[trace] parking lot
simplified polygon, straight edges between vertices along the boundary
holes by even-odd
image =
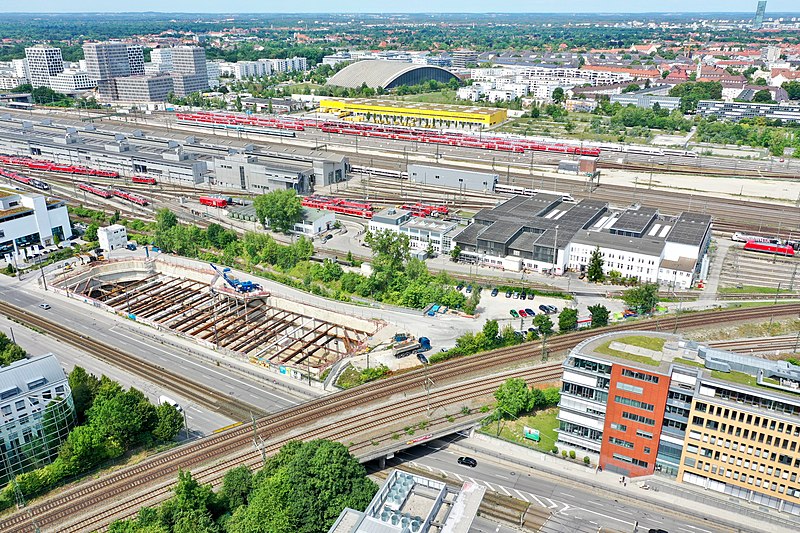
[[[548,305],[556,307],[558,312],[550,314],[552,320],[557,324],[557,315],[565,305],[570,306],[571,302],[563,299],[546,296],[535,295],[533,299],[527,298],[523,300],[519,298],[507,297],[505,291],[499,291],[496,296],[492,296],[492,288],[487,288],[482,290],[477,312],[481,320],[496,319],[500,325],[501,329],[509,323],[517,330],[525,330],[532,326],[532,317],[519,315],[520,309],[527,315],[526,309],[531,309],[536,315],[544,312],[538,307],[542,305]],[[517,319],[511,315],[511,309],[518,313]],[[466,287],[461,291],[466,294]]]

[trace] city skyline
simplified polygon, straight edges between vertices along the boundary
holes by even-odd
[[[87,0],[78,4],[69,4],[61,0],[44,0],[33,5],[28,5],[26,10],[10,9],[11,4],[0,8],[0,12],[53,13],[115,13],[138,12],[193,13],[403,13],[532,13],[555,14],[565,13],[562,6],[542,1],[529,2],[522,6],[509,3],[505,6],[493,5],[496,9],[488,10],[485,2],[474,0],[457,1],[447,0],[436,2],[434,7],[429,1],[411,0],[399,5],[395,2],[354,0],[337,5],[335,9],[331,9],[331,4],[320,0],[312,0],[296,4],[263,3],[250,0],[236,0],[222,4],[207,0],[190,1],[180,0],[170,3],[170,10],[165,11],[163,2],[151,0],[115,4],[119,8],[109,11],[107,2],[99,0]],[[739,0],[731,2],[723,0],[713,0],[700,4],[687,0],[677,0],[670,3],[669,9],[653,11],[650,5],[628,0],[613,0],[604,4],[602,10],[598,10],[597,3],[586,0],[577,0],[570,5],[570,13],[634,14],[689,13],[755,13],[757,1]],[[770,0],[767,6],[767,16],[771,13],[800,13],[795,2],[790,0]]]

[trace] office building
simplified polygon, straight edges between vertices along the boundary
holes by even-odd
[[[800,123],[800,104],[783,103],[779,104],[772,104],[745,102],[729,102],[706,100],[700,100],[697,106],[697,114],[704,117],[715,116],[719,119],[738,122],[739,120],[760,117],[770,120],[780,120],[784,122]]]
[[[559,415],[558,445],[563,448],[580,449],[599,454],[599,465],[606,470],[633,477],[655,473],[676,477],[678,481],[794,515],[800,515],[800,395],[800,369],[788,363],[714,349],[668,334],[649,332],[626,332],[601,335],[583,342],[573,349],[565,361]],[[641,336],[649,337],[648,348],[638,346]]]
[[[172,48],[156,48],[150,51],[150,62],[144,64],[144,73],[147,75],[153,75],[163,73],[168,73],[173,70],[172,57]]]
[[[183,97],[195,92],[201,92],[207,90],[209,86],[208,81],[208,74],[204,49],[200,47],[186,46],[178,46],[172,48],[172,55],[174,92],[176,96]]]
[[[452,68],[468,68],[477,66],[478,60],[478,52],[471,50],[465,50],[455,50],[450,52]]]
[[[57,92],[67,94],[72,94],[91,89],[96,86],[95,81],[91,79],[86,71],[70,70],[66,70],[50,78],[50,87]]]
[[[132,75],[131,57],[136,55],[133,47],[129,53],[129,45],[121,42],[96,42],[83,44],[83,49],[89,77],[101,82],[115,78]],[[142,47],[136,47],[140,54]],[[143,59],[142,61],[142,74],[143,72]]]
[[[615,94],[610,95],[609,99],[611,103],[619,103],[624,106],[633,105],[640,108],[648,109],[652,109],[656,103],[663,109],[671,111],[680,108],[680,98],[654,94],[648,89],[627,93]]]
[[[460,489],[454,490],[443,481],[424,477],[419,475],[393,470],[363,512],[345,508],[327,533],[404,533],[463,532],[470,531],[486,490],[484,486],[471,481],[464,481]]]
[[[108,252],[118,249],[124,249],[126,246],[128,241],[127,232],[125,226],[118,224],[114,224],[104,227],[98,228],[97,233],[99,246],[103,251]]]
[[[449,253],[452,247],[452,237],[461,230],[456,222],[445,221],[434,218],[420,218],[412,216],[411,211],[399,208],[387,208],[375,214],[369,223],[369,230],[373,232],[385,230],[407,235],[409,239],[409,247],[412,252],[425,252],[431,247],[436,254]]]
[[[767,3],[767,1],[765,0],[758,1],[756,13],[754,19],[752,28],[755,30],[761,29],[763,26],[764,17]]]
[[[139,45],[135,45],[127,44],[127,52],[130,69],[130,75],[144,75],[144,61],[143,48]]]
[[[219,87],[220,84],[219,79],[221,74],[220,67],[220,63],[212,61],[207,61],[206,66],[207,70],[207,74],[208,86],[213,89]]]
[[[44,45],[38,45],[26,48],[25,51],[28,67],[28,71],[30,82],[33,88],[44,87],[49,87],[51,77],[63,72],[64,66],[61,49]]]
[[[173,71],[179,74],[190,75],[202,74],[203,76],[207,76],[206,58],[204,49],[200,47],[188,46],[178,46],[172,48],[172,59]]]
[[[20,259],[24,259],[24,253],[21,249],[34,244],[48,246],[53,244],[56,236],[60,240],[72,237],[72,232],[66,205],[63,200],[55,198],[47,198],[41,194],[25,193],[5,188],[0,188],[0,254],[6,255],[17,254]]]
[[[13,477],[21,473],[32,470],[50,462],[58,455],[58,449],[66,439],[75,422],[75,412],[70,388],[64,371],[53,353],[18,361],[0,369],[0,414],[2,421],[0,428],[0,452],[3,456],[0,465],[0,482],[7,482]]]
[[[113,79],[109,84],[113,91],[116,100],[126,102],[136,103],[141,102],[162,102],[166,101],[168,96],[174,89],[174,78],[167,74],[162,74],[158,75],[132,76]]]

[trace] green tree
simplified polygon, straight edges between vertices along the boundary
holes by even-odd
[[[256,197],[253,204],[258,218],[262,225],[266,225],[267,221],[272,229],[283,232],[288,232],[293,229],[295,223],[300,221],[302,217],[302,206],[300,198],[293,189],[285,189],[283,190],[276,190],[266,194]]]
[[[782,84],[782,88],[786,90],[789,100],[800,100],[800,81],[787,81]]]
[[[222,494],[227,501],[228,509],[232,512],[242,506],[247,504],[249,495],[252,489],[253,483],[253,477],[251,469],[243,465],[230,469],[223,478]]]
[[[152,431],[154,437],[158,440],[164,442],[168,442],[174,440],[180,431],[184,426],[184,418],[182,413],[172,405],[164,403],[156,407],[156,413],[157,421],[155,426]]]
[[[548,315],[542,313],[536,315],[533,319],[533,325],[538,329],[540,336],[547,336],[553,333],[553,323],[551,319]]]
[[[566,96],[564,91],[562,87],[558,87],[553,90],[552,95],[552,99],[554,103],[558,104],[562,103],[566,100]]]
[[[634,83],[632,83],[628,85],[622,90],[622,93],[626,93],[639,91],[641,88],[638,84]]]
[[[753,95],[752,102],[755,103],[774,103],[774,100],[772,98],[772,94],[768,89],[763,89],[758,91]]]
[[[88,242],[93,242],[97,241],[98,237],[97,233],[100,226],[96,223],[91,223],[84,232],[83,239]]]
[[[604,327],[608,325],[609,319],[610,314],[608,309],[601,304],[596,304],[587,308],[591,314],[591,328]]]
[[[72,394],[75,411],[78,424],[83,424],[86,418],[86,413],[91,407],[100,382],[95,376],[86,372],[82,367],[76,366],[70,373],[68,377],[69,386]]]
[[[501,419],[510,416],[515,418],[529,409],[530,397],[530,390],[525,380],[518,378],[510,378],[500,385],[493,395],[497,402],[497,410]]]
[[[494,345],[497,341],[499,333],[499,325],[497,321],[493,319],[491,320],[486,320],[482,330],[483,335],[487,341],[490,345]]]
[[[464,312],[469,315],[474,315],[476,311],[480,301],[480,295],[481,291],[480,287],[475,287],[463,307]]]
[[[604,259],[598,245],[592,252],[591,254],[587,271],[587,279],[591,282],[601,282],[604,280],[605,276],[603,269],[604,263]]]
[[[156,227],[156,231],[167,231],[176,226],[178,223],[177,215],[167,208],[161,208],[156,213],[155,217]]]
[[[655,308],[659,301],[658,292],[658,285],[654,283],[649,283],[638,287],[627,290],[623,295],[623,299],[627,306],[633,311],[640,314],[650,313]]]
[[[450,256],[452,261],[457,263],[459,259],[462,251],[460,247],[457,245],[451,249]]]
[[[560,398],[560,387],[550,387],[543,390],[544,395],[545,407],[553,407],[559,404]]]
[[[3,350],[0,350],[0,366],[7,366],[14,362],[21,360],[26,358],[27,354],[23,348],[18,345],[10,342]]]
[[[241,98],[238,94],[235,99],[235,105],[236,111],[241,112],[243,108],[243,106]]]
[[[248,505],[237,508],[226,527],[229,533],[250,533],[258,531],[267,531],[271,533],[315,533],[328,530],[343,508],[364,509],[378,488],[366,475],[365,469],[342,444],[323,440],[316,440],[307,442],[292,442],[284,446],[278,454],[270,459],[262,470],[255,476],[253,489],[249,496]]]
[[[577,329],[578,313],[576,309],[568,308],[564,308],[559,315],[558,321],[559,325],[559,331],[563,333],[564,332],[568,332]]]

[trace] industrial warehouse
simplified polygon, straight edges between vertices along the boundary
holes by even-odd
[[[85,266],[55,280],[57,286],[66,291],[83,297],[110,311],[159,329],[164,329],[234,357],[245,357],[254,363],[272,367],[286,374],[289,368],[309,372],[317,378],[324,370],[343,358],[359,353],[366,348],[366,340],[384,326],[381,322],[342,315],[271,294],[256,283],[236,277],[232,272],[201,263],[162,256],[154,261],[132,260]]]
[[[588,267],[592,252],[598,248],[604,260],[604,272],[608,275],[613,269],[624,276],[684,289],[690,287],[698,279],[705,279],[708,267],[707,252],[711,236],[711,216],[683,211],[678,217],[662,215],[656,209],[635,205],[623,210],[612,210],[607,202],[585,199],[577,203],[565,200],[564,196],[543,192],[530,197],[516,196],[491,209],[483,209],[474,216],[470,225],[451,239],[461,248],[462,260],[512,271],[528,270],[562,275],[567,269],[583,273]]]
[[[320,103],[320,111],[324,113],[333,113],[346,120],[427,128],[457,128],[482,129],[497,125],[507,120],[507,110],[498,108],[494,108],[408,102],[400,102],[388,100],[364,99],[323,99]]]
[[[293,150],[286,154],[274,151],[263,153],[255,146],[246,142],[238,142],[235,148],[228,145],[200,143],[192,136],[177,139],[150,136],[137,129],[120,126],[112,130],[101,130],[93,125],[70,126],[54,123],[48,119],[37,121],[23,120],[0,114],[0,153],[37,158],[71,166],[80,165],[106,170],[122,176],[149,176],[164,182],[186,184],[214,183],[242,191],[261,193],[290,188],[301,194],[312,192],[315,185],[326,185],[346,180],[349,162],[347,157],[314,150]]]

